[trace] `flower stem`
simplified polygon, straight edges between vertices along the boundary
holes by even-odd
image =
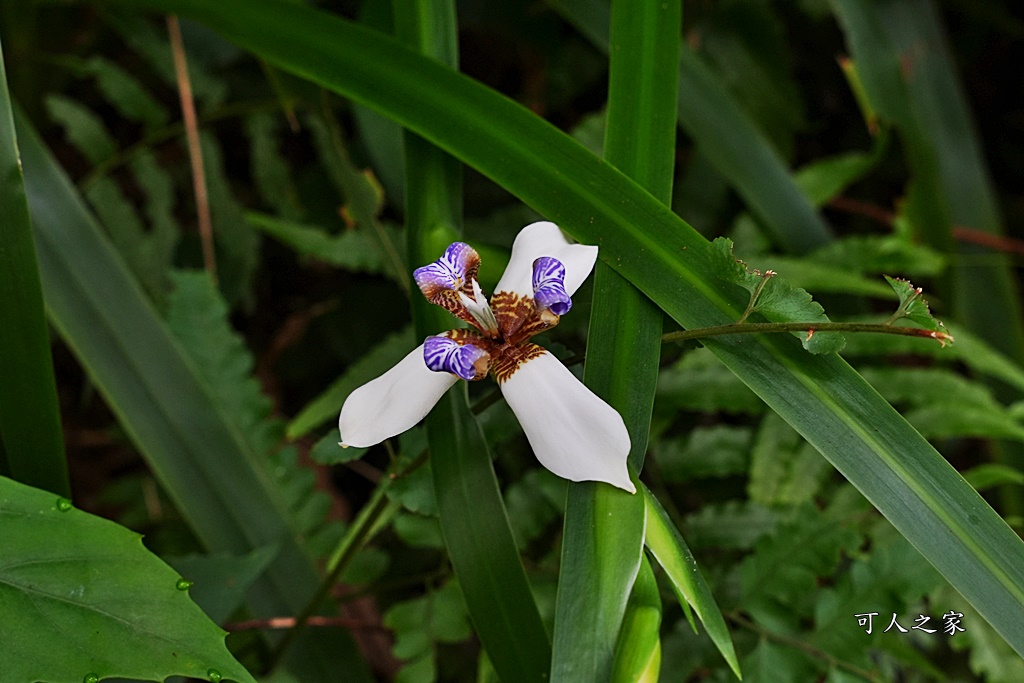
[[[941,345],[955,340],[946,332],[928,330],[922,328],[902,327],[879,323],[837,323],[785,322],[783,323],[735,323],[667,333],[662,336],[662,342],[677,342],[725,335],[805,331],[810,332],[866,332],[930,338],[939,341]]]

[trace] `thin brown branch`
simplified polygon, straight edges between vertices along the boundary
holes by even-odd
[[[986,247],[996,251],[1012,254],[1024,255],[1024,240],[1006,236],[994,234],[973,228],[960,225],[953,225],[951,232],[953,239],[958,242],[973,244]],[[895,213],[877,205],[854,199],[840,196],[832,199],[829,203],[829,207],[844,212],[865,216],[891,228],[896,218]]]
[[[179,22],[175,15],[168,15],[166,18],[173,57],[192,172],[197,214],[197,219],[201,240],[205,269],[216,283],[217,278],[210,208],[194,100]]]

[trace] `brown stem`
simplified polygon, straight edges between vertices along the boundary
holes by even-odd
[[[175,15],[168,15],[166,18],[173,57],[191,166],[197,213],[197,220],[201,239],[205,269],[216,283],[217,277],[210,208],[194,100],[179,22]]]

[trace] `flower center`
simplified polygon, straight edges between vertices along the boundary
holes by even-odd
[[[525,362],[543,352],[543,348],[526,342],[533,336],[558,324],[560,317],[571,309],[571,299],[564,286],[565,267],[559,260],[548,256],[537,258],[532,265],[532,297],[509,291],[496,292],[489,303],[476,279],[480,261],[478,253],[466,243],[457,242],[450,245],[439,260],[414,270],[414,279],[426,298],[474,327],[479,333],[468,330],[454,330],[443,335],[428,337],[424,344],[424,359],[428,369],[452,373],[466,380],[481,379],[490,370],[499,382],[504,382]]]

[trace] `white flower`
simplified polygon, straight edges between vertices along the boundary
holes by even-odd
[[[477,380],[491,374],[497,380],[504,397],[519,420],[539,462],[554,473],[572,481],[602,481],[635,493],[626,465],[631,443],[621,415],[587,388],[549,352],[528,340],[534,335],[552,327],[572,306],[571,297],[594,268],[598,247],[569,243],[554,223],[538,222],[525,227],[515,239],[509,264],[489,302],[476,280],[480,257],[468,244],[453,243],[439,260],[415,271],[415,280],[427,298],[473,326],[475,330],[459,329],[428,338],[388,372],[352,392],[342,408],[338,422],[343,446],[369,447],[412,427],[429,413],[438,400],[458,379]]]

